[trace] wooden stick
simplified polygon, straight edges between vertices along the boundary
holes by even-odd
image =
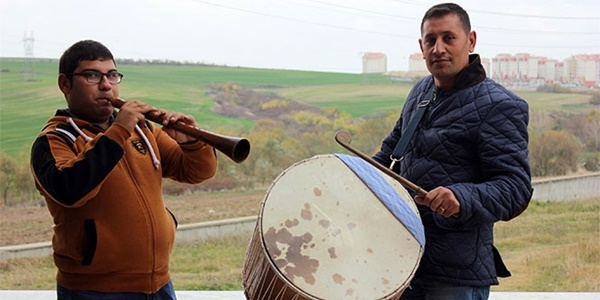
[[[346,131],[341,130],[336,132],[334,137],[337,142],[345,148],[358,156],[381,171],[390,176],[398,181],[407,188],[424,197],[428,192],[422,188],[405,178],[397,174],[388,168],[382,165],[370,157],[363,153],[358,150],[350,144],[352,139],[351,135]]]

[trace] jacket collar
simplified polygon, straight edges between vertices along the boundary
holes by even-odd
[[[477,54],[471,54],[469,57],[469,63],[467,67],[457,74],[457,79],[455,85],[454,90],[460,90],[471,87],[483,81],[486,77],[485,69],[481,63],[480,56]]]
[[[58,109],[56,112],[55,116],[70,117],[84,121],[83,120],[79,118],[68,109]],[[109,126],[113,122],[116,115],[116,112],[112,112],[114,113],[110,116],[109,122]],[[90,123],[92,126],[101,131],[104,131],[100,125],[94,123]]]

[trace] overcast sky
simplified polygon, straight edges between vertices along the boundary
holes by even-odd
[[[418,45],[420,21],[425,11],[439,1],[359,0],[107,0],[100,1],[71,0],[0,0],[0,57],[25,57],[24,38],[26,34],[34,38],[33,56],[37,58],[59,58],[63,51],[75,42],[84,39],[94,39],[107,45],[117,58],[180,60],[232,66],[359,73],[361,69],[361,57],[364,52],[382,52],[388,56],[388,70],[408,70],[408,55],[420,52]],[[470,13],[472,26],[478,36],[476,52],[489,59],[500,53],[516,54],[524,52],[539,56],[562,60],[572,55],[600,53],[600,0],[499,0],[493,1],[465,0],[456,2]]]

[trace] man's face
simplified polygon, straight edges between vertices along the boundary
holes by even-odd
[[[422,36],[419,41],[420,47],[428,69],[435,79],[436,86],[445,89],[451,89],[454,85],[456,75],[468,65],[470,52],[474,51],[476,40],[476,35],[474,30],[467,34],[463,28],[459,18],[456,14],[448,14],[439,18],[432,18],[425,21],[422,30]]]
[[[85,76],[73,75],[71,81],[63,74],[59,74],[59,87],[64,94],[68,104],[69,110],[78,117],[93,123],[103,123],[108,121],[114,109],[110,101],[111,98],[118,97],[119,93],[119,84],[110,84],[106,76],[102,76],[100,83],[89,83]],[[91,61],[87,60],[81,61],[76,69],[74,70],[74,74],[84,74],[88,71],[97,71],[103,73],[108,73],[112,71],[116,71],[116,67],[114,63],[110,58],[103,60],[97,60]]]

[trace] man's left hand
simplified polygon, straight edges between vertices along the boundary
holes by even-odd
[[[415,196],[414,199],[416,203],[427,206],[433,211],[447,218],[451,216],[458,216],[460,212],[460,202],[456,198],[453,192],[449,189],[445,187],[440,186],[430,191],[424,196]]]

